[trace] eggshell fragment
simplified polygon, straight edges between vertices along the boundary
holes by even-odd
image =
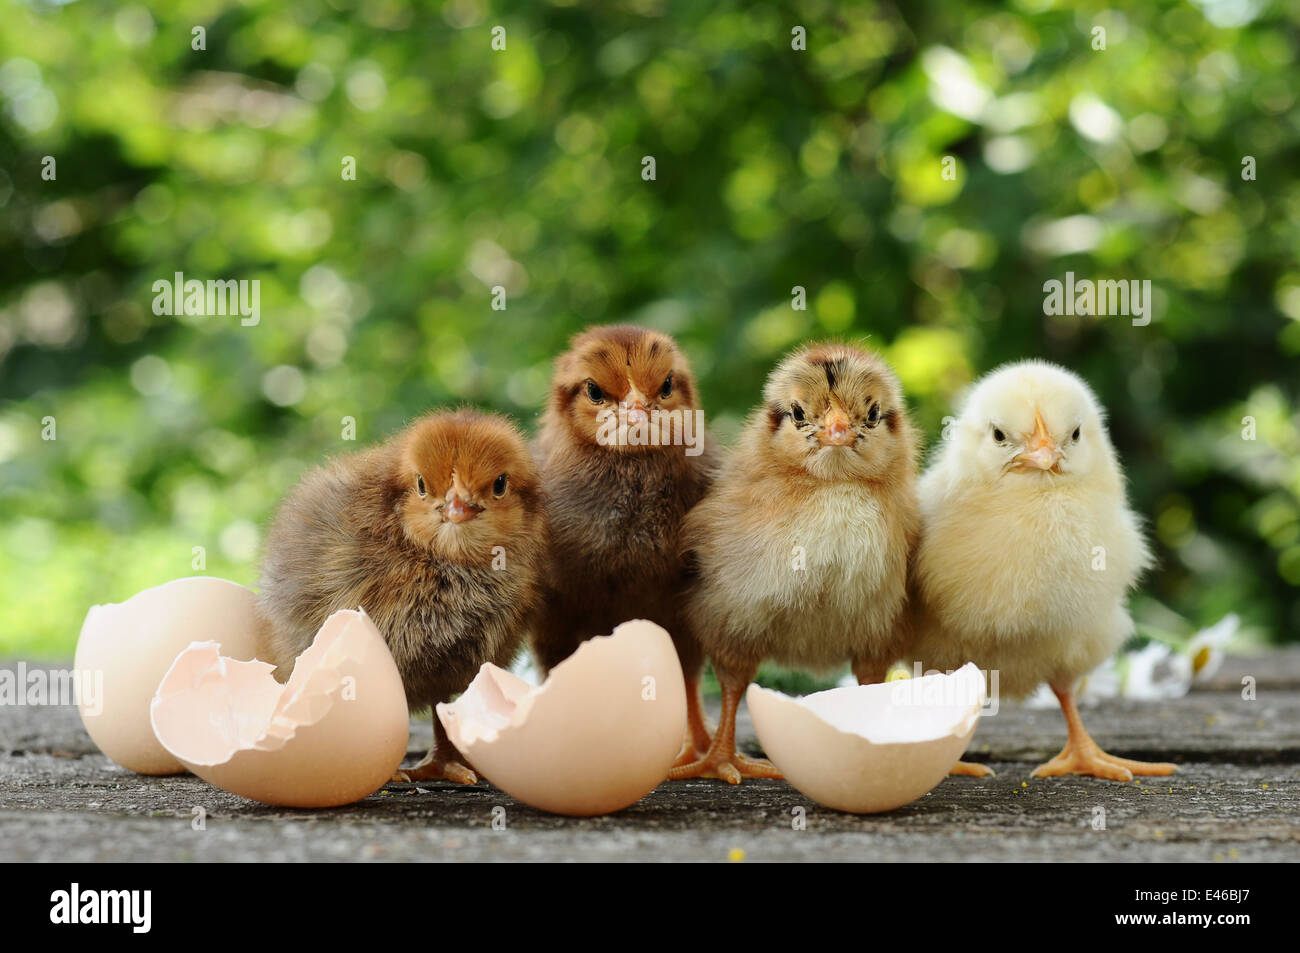
[[[973,736],[985,697],[983,676],[975,665],[969,663],[956,672],[872,685],[841,687],[796,699],[751,683],[747,693],[747,702],[762,749],[796,789],[824,806],[853,813],[873,813],[891,810],[915,800],[936,786],[960,758]]]
[[[222,657],[215,642],[195,643],[183,652],[164,677],[151,706],[152,725],[162,746],[195,774],[230,793],[272,804],[297,807],[327,807],[351,803],[369,795],[389,781],[405,755],[409,738],[409,715],[402,682],[392,655],[377,628],[362,610],[344,610],[331,615],[310,646],[297,660],[288,684],[281,685],[273,678],[274,665],[259,661],[237,661]]]
[[[185,577],[140,592],[121,604],[94,605],[87,614],[79,638],[74,661],[79,681],[102,687],[102,698],[79,696],[78,704],[86,730],[102,752],[119,765],[142,774],[160,775],[183,772],[183,765],[160,745],[150,724],[149,706],[161,679],[181,651],[193,641],[214,641],[228,657],[245,660],[255,657],[257,624],[255,593],[231,581],[210,577]]]
[[[685,690],[681,667],[669,633],[654,623],[636,619],[619,625],[611,635],[586,640],[571,657],[553,668],[542,686],[536,687],[490,663],[485,663],[471,685],[454,703],[437,705],[437,714],[449,736],[477,772],[520,801],[553,813],[584,816],[615,812],[635,802],[663,782],[679,750],[685,729]]]

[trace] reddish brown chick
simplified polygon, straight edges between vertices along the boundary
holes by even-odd
[[[577,337],[555,365],[551,397],[536,448],[553,537],[543,607],[533,638],[533,649],[544,672],[566,658],[585,639],[609,633],[617,623],[643,617],[663,626],[674,638],[687,683],[688,733],[682,756],[690,759],[708,749],[709,735],[699,706],[698,681],[704,658],[681,610],[685,576],[677,536],[686,513],[702,498],[710,483],[715,456],[704,432],[694,380],[685,358],[671,337],[642,327],[621,325],[591,328]]]
[[[412,711],[426,708],[463,691],[485,661],[509,665],[537,604],[546,529],[538,474],[520,433],[503,417],[458,410],[424,416],[384,444],[333,461],[308,474],[281,507],[268,537],[262,570],[260,605],[266,622],[261,657],[278,665],[277,678],[287,679],[297,656],[311,644],[320,625],[336,610],[363,607],[383,635],[396,661]],[[445,778],[471,783],[476,781],[434,717],[436,745],[424,761],[394,780]]]

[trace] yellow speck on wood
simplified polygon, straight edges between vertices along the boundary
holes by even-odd
[[[736,846],[728,851],[728,858],[729,862],[736,863],[743,862],[746,858],[747,855],[745,850]]]

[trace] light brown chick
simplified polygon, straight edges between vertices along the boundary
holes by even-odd
[[[688,619],[711,660],[724,694],[721,720],[708,754],[693,763],[675,768],[669,777],[717,777],[737,784],[743,776],[780,777],[771,763],[741,756],[735,748],[735,718],[741,695],[765,658],[796,667],[826,669],[849,660],[860,683],[878,682],[907,648],[904,614],[908,557],[919,526],[916,496],[916,440],[896,376],[879,357],[842,343],[809,346],[787,357],[769,376],[762,405],[754,413],[705,500],[687,516],[683,545],[693,551],[698,574],[688,598]]]
[[[681,521],[704,493],[710,481],[714,454],[706,439],[694,381],[685,358],[671,337],[645,328],[625,325],[591,328],[575,338],[570,349],[556,361],[551,396],[536,447],[551,530],[552,549],[544,601],[531,644],[544,672],[570,655],[585,639],[609,633],[618,623],[635,618],[651,619],[672,634],[685,674],[688,704],[688,733],[682,757],[688,759],[707,748],[710,737],[699,706],[698,681],[703,662],[701,651],[680,610],[685,578],[678,540]]]
[[[383,635],[394,657],[413,711],[437,704],[464,690],[484,662],[510,664],[537,603],[545,541],[545,524],[538,474],[520,434],[505,418],[464,410],[426,415],[383,444],[331,462],[309,473],[283,504],[269,533],[262,569],[259,606],[266,621],[261,657],[278,665],[277,677],[287,680],[297,656],[310,645],[323,621],[336,610],[363,607]],[[472,784],[476,781],[434,716],[435,746],[426,759],[394,780],[447,778]]]

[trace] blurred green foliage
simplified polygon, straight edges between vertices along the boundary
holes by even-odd
[[[1290,639],[1300,628],[1300,93],[1300,5],[1249,0],[1132,3],[1122,12],[1099,3],[834,3],[414,0],[183,0],[146,4],[0,0],[0,606],[0,655],[69,655],[85,608],[194,571],[195,547],[204,547],[207,573],[254,582],[260,537],[275,504],[309,465],[383,436],[429,406],[469,401],[505,410],[531,428],[545,397],[550,359],[587,323],[632,319],[675,333],[692,359],[716,430],[732,435],[777,356],[810,335],[865,337],[895,363],[930,442],[964,384],[1002,361],[1040,355],[1080,371],[1099,392],[1160,555],[1138,611],[1203,624],[1238,609],[1257,638]],[[1156,289],[1156,318],[1144,328],[1122,317],[1045,317],[1043,283],[1072,270],[1080,277],[1151,279]],[[188,277],[260,279],[262,320],[154,315],[152,283],[180,270]],[[494,285],[508,289],[507,310],[491,310]],[[807,289],[808,310],[791,308],[792,287]],[[356,418],[357,444],[342,440],[344,417]],[[492,27],[505,27],[506,50],[492,49]],[[791,49],[794,27],[806,30],[806,51]],[[655,157],[656,179],[642,179],[643,156]],[[356,157],[356,181],[341,176],[345,156]],[[1245,416],[1255,418],[1257,440],[1242,439]],[[57,440],[42,440],[44,418],[54,417]],[[55,179],[42,178],[43,156],[56,159]]]

